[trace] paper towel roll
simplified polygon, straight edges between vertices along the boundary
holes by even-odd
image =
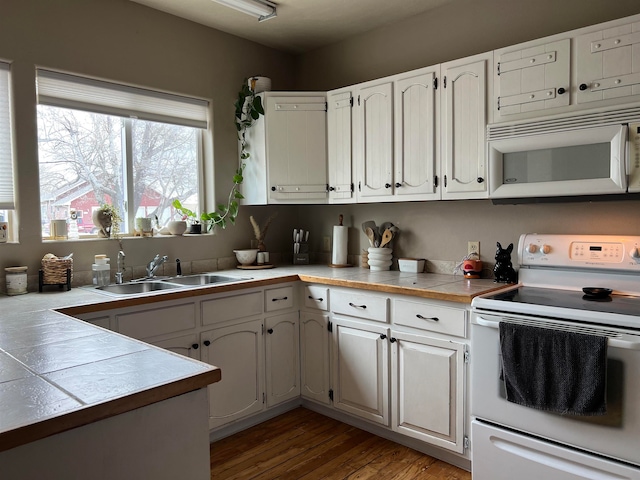
[[[347,265],[348,230],[348,227],[344,226],[333,226],[333,243],[332,260],[332,264],[337,265]]]

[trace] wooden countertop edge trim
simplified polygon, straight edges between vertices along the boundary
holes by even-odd
[[[150,388],[127,396],[121,397],[98,404],[88,406],[79,410],[68,413],[63,413],[58,416],[22,427],[16,428],[0,434],[0,452],[4,451],[63,432],[140,408],[203,388],[210,384],[220,381],[221,377],[221,370],[215,366],[213,369],[165,384]]]

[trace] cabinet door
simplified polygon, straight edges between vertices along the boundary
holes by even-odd
[[[299,330],[298,313],[294,312],[267,318],[265,322],[267,331],[266,340],[266,383],[267,393],[266,398],[267,408],[300,396]]]
[[[328,153],[329,203],[349,203],[355,200],[352,168],[352,119],[353,97],[351,91],[327,92],[327,135]]]
[[[443,199],[484,198],[488,197],[486,166],[485,130],[486,126],[486,68],[492,54],[485,54],[447,63],[442,65],[443,85],[442,95],[443,95],[441,120],[443,124],[442,139]]]
[[[364,202],[371,201],[388,200],[393,193],[393,114],[393,84],[390,80],[386,82],[359,88],[355,113],[355,149],[358,173],[357,199]]]
[[[436,185],[436,177],[439,173],[439,161],[437,157],[436,110],[436,81],[439,67],[431,67],[399,76],[395,82],[395,161],[394,190],[396,195],[408,200],[416,199],[425,200],[439,199],[439,194]]]
[[[333,328],[333,383],[335,408],[377,423],[389,426],[389,413],[388,328],[350,321],[334,317]]]
[[[200,344],[198,343],[196,334],[179,336],[168,339],[156,341],[149,341],[148,343],[165,349],[184,356],[196,359],[200,358],[199,352]]]
[[[257,320],[236,325],[207,331],[201,334],[202,344],[201,360],[221,368],[222,372],[222,380],[209,386],[210,418],[209,424],[211,429],[260,411],[264,408],[263,399],[264,357],[262,327],[262,320]]]
[[[459,453],[463,453],[464,411],[464,344],[397,332],[392,332],[392,393],[393,429],[398,432]]]
[[[577,97],[578,104],[588,104],[594,102],[603,102],[603,105],[616,104],[631,101],[640,101],[640,22],[636,22],[606,29],[583,35],[576,38],[576,81],[578,86]]]
[[[504,49],[495,52],[495,83],[494,110],[496,120],[508,120],[516,115],[531,112],[538,112],[552,108],[568,106],[570,102],[570,38],[515,50]]]
[[[327,117],[325,97],[268,97],[266,107],[266,135],[268,163],[269,202],[293,201],[307,203],[316,203],[327,198],[327,166],[326,133]]]
[[[303,311],[300,315],[300,338],[301,370],[301,393],[303,397],[325,404],[330,404],[329,392],[330,380],[330,347],[328,326],[329,318],[328,314],[319,312],[309,312]]]

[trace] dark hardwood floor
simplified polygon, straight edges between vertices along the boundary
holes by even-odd
[[[232,436],[211,444],[211,478],[218,480],[228,479],[285,480],[353,479],[398,480],[422,479],[427,480],[471,480],[470,473],[424,454],[303,408],[298,408],[280,416]]]

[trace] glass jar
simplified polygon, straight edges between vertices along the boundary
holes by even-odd
[[[110,282],[110,265],[107,263],[103,264],[92,264],[93,284],[97,287],[108,285]]]

